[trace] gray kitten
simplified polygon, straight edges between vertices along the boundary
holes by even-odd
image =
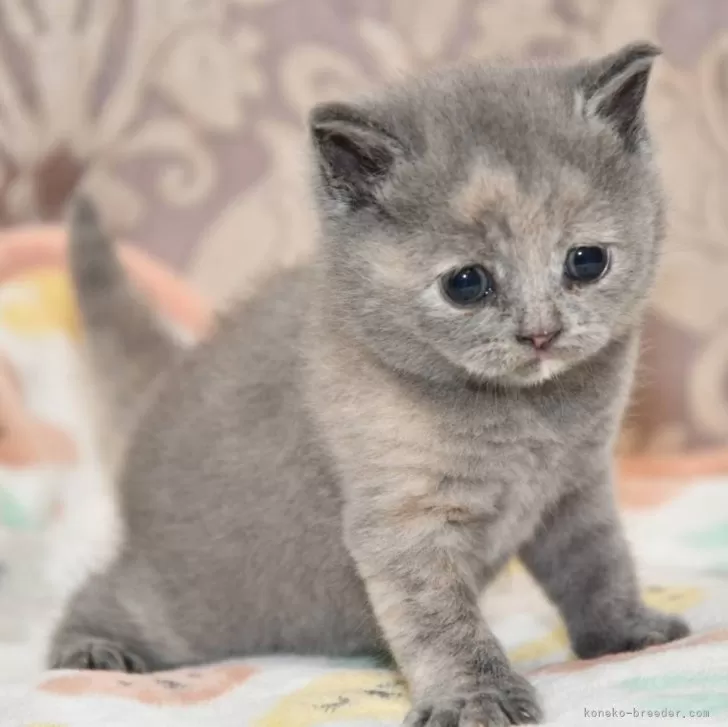
[[[632,377],[641,315],[654,275],[664,226],[661,198],[641,108],[656,47],[636,43],[602,59],[566,67],[494,68],[478,65],[426,75],[356,104],[322,104],[311,115],[322,245],[313,263],[263,282],[256,297],[232,313],[209,339],[187,355],[165,350],[164,335],[132,295],[90,207],[78,205],[72,235],[72,265],[96,369],[112,384],[131,364],[139,382],[152,381],[127,450],[119,488],[127,539],[115,561],[81,588],[55,635],[50,660],[53,666],[147,671],[264,652],[349,654],[389,649],[409,683],[414,704],[408,727],[468,727],[536,722],[542,715],[532,686],[514,671],[478,608],[478,595],[510,557],[519,556],[563,614],[575,652],[582,658],[641,648],[687,635],[683,621],[645,608],[614,504],[611,480],[613,444]]]

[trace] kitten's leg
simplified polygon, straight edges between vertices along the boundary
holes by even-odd
[[[481,725],[495,726],[538,723],[542,716],[535,692],[527,680],[514,671],[479,610],[473,580],[462,560],[468,537],[446,525],[432,523],[432,516],[423,516],[420,523],[411,514],[386,528],[386,515],[375,516],[369,510],[365,521],[348,528],[348,543],[363,577],[372,606],[398,664],[408,681],[414,706],[405,723],[408,727],[475,727]]]
[[[150,671],[152,667],[150,656],[142,646],[127,612],[119,601],[119,582],[116,569],[113,565],[109,571],[91,577],[72,598],[65,611],[64,615],[52,637],[47,662],[51,669],[84,669],[132,672],[137,673]]]
[[[520,551],[522,560],[560,610],[567,626],[574,651],[580,658],[591,658],[606,654],[639,650],[652,645],[665,643],[686,636],[690,630],[680,618],[654,611],[641,602],[635,569],[619,519],[605,466],[597,477],[566,495],[529,543]]]
[[[87,635],[80,635],[67,632],[60,634],[54,642],[48,662],[50,669],[98,670],[134,673],[143,673],[149,671],[144,661],[119,643]]]

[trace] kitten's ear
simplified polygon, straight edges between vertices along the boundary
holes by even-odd
[[[627,148],[632,152],[637,148],[644,128],[643,105],[650,74],[654,60],[662,51],[656,46],[646,42],[628,44],[620,50],[590,64],[581,88],[584,100],[584,112],[587,117],[598,117],[610,124],[624,141]]]
[[[340,103],[326,103],[315,107],[310,116],[310,127],[322,174],[328,192],[337,199],[345,199],[351,206],[362,207],[372,202],[377,188],[387,176],[398,157],[404,156],[404,147],[398,140],[357,107]]]

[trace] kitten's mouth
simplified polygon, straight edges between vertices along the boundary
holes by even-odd
[[[539,361],[559,358],[557,353],[550,349],[546,350],[534,350],[534,356],[535,360]]]
[[[504,380],[516,385],[537,385],[565,371],[579,359],[578,353],[571,347],[561,345],[552,347],[546,350],[524,350],[523,346],[507,351],[513,357],[498,371],[489,370],[487,357],[480,358],[475,356],[470,356],[468,361],[461,363],[473,376]]]
[[[568,365],[564,359],[552,354],[553,355],[542,355],[536,356],[518,371],[516,375],[526,383],[534,385],[538,384],[552,378],[566,369]]]
[[[564,353],[551,349],[549,350],[534,351],[524,363],[517,367],[515,374],[526,381],[535,384],[546,380],[565,370],[569,364],[568,356],[562,355]]]
[[[525,366],[538,367],[541,363],[551,361],[558,361],[563,360],[563,356],[559,355],[559,352],[550,349],[548,350],[535,350],[531,353],[530,353]]]

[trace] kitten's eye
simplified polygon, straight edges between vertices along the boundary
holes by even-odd
[[[565,274],[571,281],[582,283],[593,283],[603,276],[607,269],[609,262],[609,253],[607,249],[599,246],[582,246],[571,248],[567,254],[565,265]]]
[[[442,281],[442,287],[445,295],[454,305],[465,306],[475,304],[493,293],[495,289],[494,282],[491,275],[482,266],[474,265],[462,268],[446,275]]]

